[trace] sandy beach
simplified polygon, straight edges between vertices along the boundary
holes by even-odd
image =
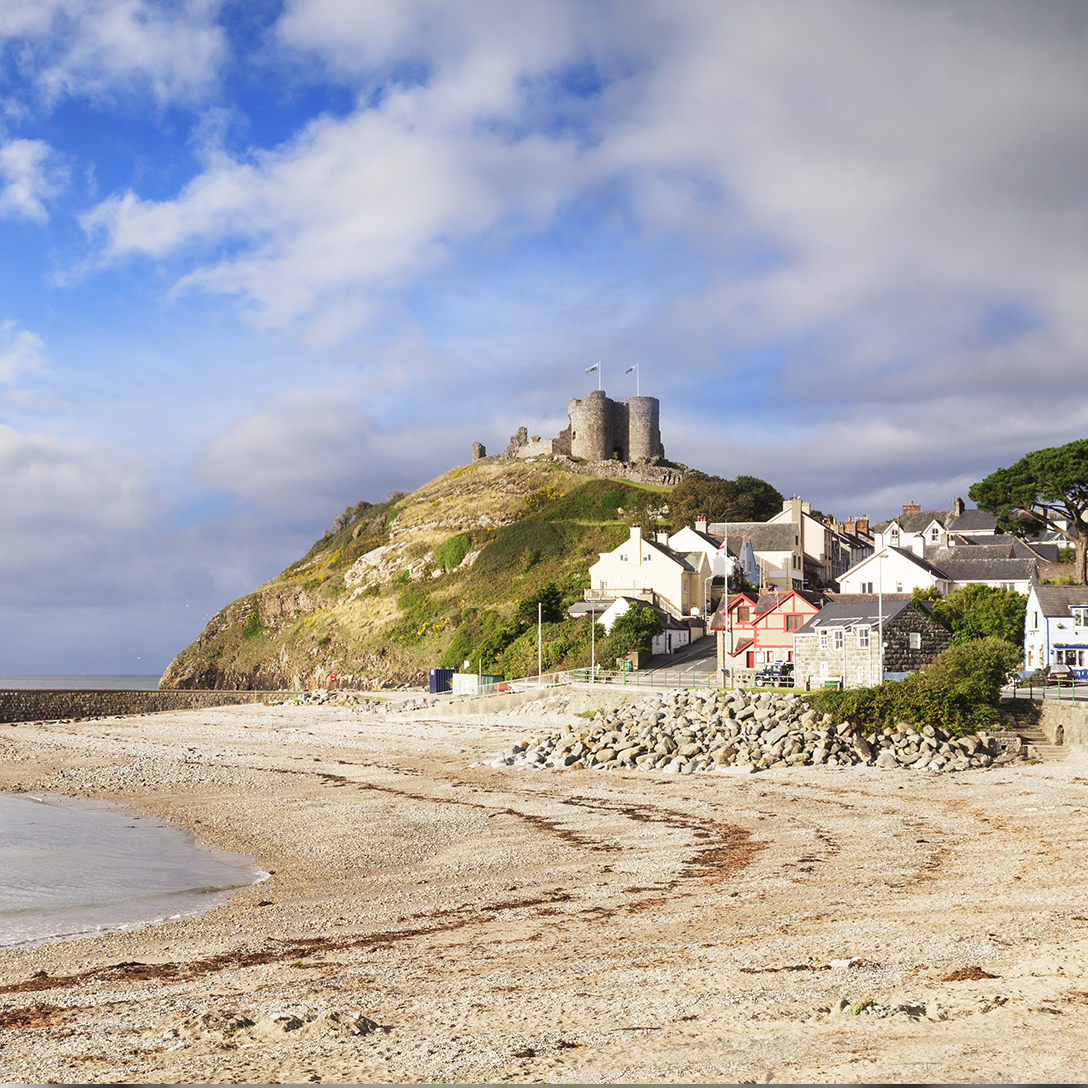
[[[201,842],[252,856],[271,876],[200,917],[125,933],[0,952],[0,1079],[10,1082],[791,1082],[1083,1082],[1088,1080],[1088,762],[1075,755],[1065,762],[951,774],[856,767],[782,769],[751,775],[519,770],[469,765],[515,742],[582,719],[522,713],[433,720],[359,715],[348,707],[258,705],[68,723],[0,726],[0,787],[116,800],[190,828]]]

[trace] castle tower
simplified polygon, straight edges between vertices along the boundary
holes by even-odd
[[[593,461],[611,459],[615,448],[614,403],[600,390],[595,390],[580,400],[576,398],[569,401],[568,410],[570,425],[571,456]]]
[[[625,451],[623,459],[630,461],[650,460],[664,455],[660,434],[660,406],[658,398],[638,396],[630,398],[617,408],[624,408],[627,419]]]

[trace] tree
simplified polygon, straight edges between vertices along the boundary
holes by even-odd
[[[691,524],[696,516],[703,515],[711,522],[734,521],[762,521],[782,511],[783,497],[772,485],[758,478],[741,475],[732,481],[693,470],[677,484],[668,499],[670,516],[675,526]]]
[[[519,602],[515,614],[517,621],[522,624],[536,624],[538,617],[538,604],[542,605],[539,615],[544,622],[561,622],[564,618],[562,603],[562,594],[555,582],[549,582],[534,594]]]
[[[1088,440],[1077,440],[1065,445],[1028,453],[1011,467],[997,470],[970,488],[968,494],[979,508],[995,514],[1002,530],[1022,537],[1048,528],[1056,531],[1075,546],[1076,575],[1083,584],[1088,579]],[[1059,519],[1070,526],[1059,525]]]
[[[609,651],[614,657],[619,658],[634,650],[649,649],[653,638],[664,630],[662,623],[653,609],[632,602],[627,611],[616,618],[613,623],[609,640]]]
[[[934,613],[949,626],[953,633],[951,644],[956,645],[976,639],[997,637],[1018,647],[1023,646],[1027,597],[1015,591],[977,584],[968,585],[934,601]]]

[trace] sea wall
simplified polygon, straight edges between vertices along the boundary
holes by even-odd
[[[52,690],[19,689],[0,691],[0,723],[35,721],[53,721],[65,719],[144,714],[165,711],[196,709],[261,702],[269,697],[269,692],[257,691],[168,690]]]
[[[1088,751],[1088,707],[1083,703],[1067,702],[1051,699],[1045,699],[1039,703],[1039,725],[1048,742],[1062,744],[1074,750]]]

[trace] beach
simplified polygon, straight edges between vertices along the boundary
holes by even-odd
[[[434,719],[425,714],[364,715],[347,706],[254,705],[86,721],[0,726],[0,788],[107,799],[188,828],[202,843],[250,856],[269,875],[202,916],[100,937],[0,951],[0,1080],[11,1082],[1083,1082],[1088,1079],[1088,761],[1074,753],[1067,761],[951,774],[866,767],[802,767],[745,775],[531,770],[472,765],[520,740],[585,724],[581,718],[540,710]]]

